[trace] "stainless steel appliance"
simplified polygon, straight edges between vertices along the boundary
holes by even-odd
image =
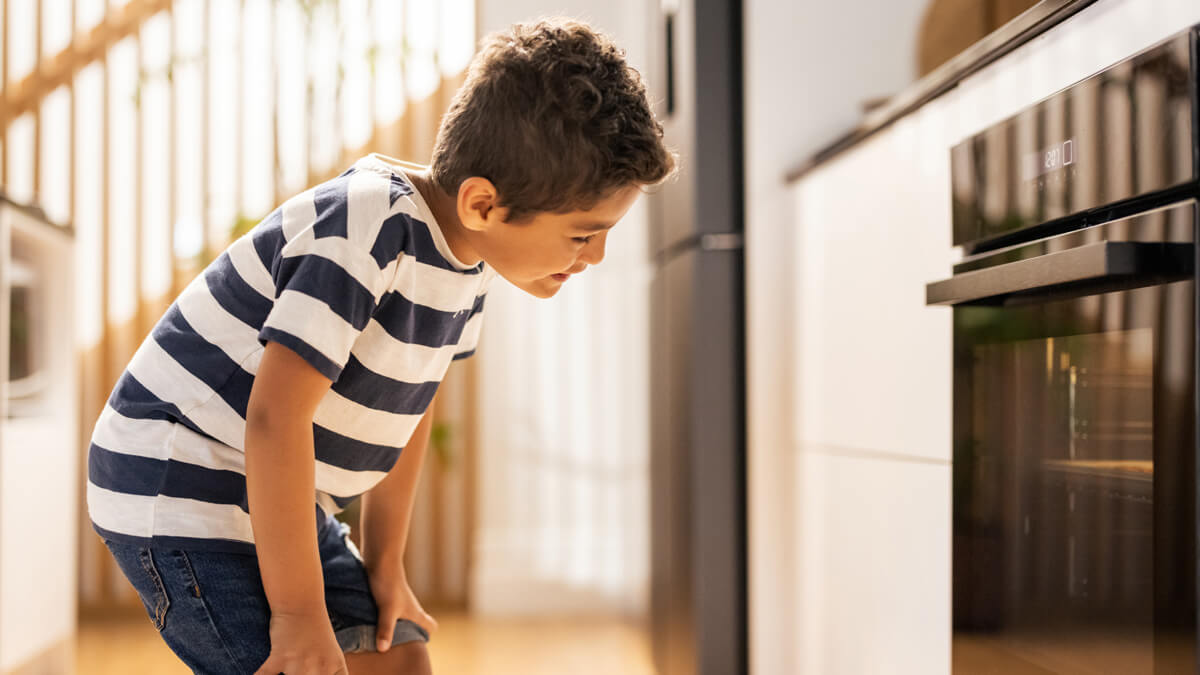
[[[666,0],[654,20],[664,38],[649,81],[658,88],[653,97],[665,104],[660,112],[668,142],[681,156],[680,177],[656,190],[652,200],[651,247],[657,263],[652,288],[651,537],[651,640],[656,668],[661,675],[734,675],[747,672],[743,268],[741,240],[743,209],[741,54],[741,4],[739,0]]]
[[[965,252],[951,279],[928,284],[928,303],[954,305],[953,660],[955,672],[1138,673],[1197,673],[1197,420],[1196,250],[1200,192],[1199,32],[1195,27],[1074,85],[952,148],[953,242]]]

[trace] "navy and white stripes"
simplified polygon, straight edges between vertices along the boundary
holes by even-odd
[[[287,346],[334,382],[313,417],[318,510],[334,513],[381,480],[395,462],[429,404],[451,360],[471,355],[478,340],[486,289],[496,274],[482,263],[468,267],[455,259],[426,205],[395,163],[372,153],[338,177],[288,200],[227,250],[186,288],[144,341],[119,380],[95,428],[89,455],[88,504],[94,527],[104,537],[179,547],[254,552],[245,488],[244,443],[246,408],[264,346],[269,340]]]

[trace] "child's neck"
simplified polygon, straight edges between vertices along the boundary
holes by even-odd
[[[461,262],[468,265],[476,265],[482,259],[470,245],[465,235],[465,229],[457,214],[457,205],[455,199],[437,186],[431,178],[427,170],[406,169],[405,173],[416,188],[432,212],[453,255]]]

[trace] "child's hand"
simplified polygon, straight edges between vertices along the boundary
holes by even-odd
[[[431,635],[438,627],[437,621],[424,610],[410,588],[402,568],[395,572],[388,572],[378,569],[369,574],[369,582],[379,610],[377,625],[377,651],[386,653],[391,645],[397,619],[406,619],[417,624]]]
[[[283,672],[289,675],[349,675],[343,652],[338,644],[331,624],[327,614],[285,614],[272,612],[269,628],[271,647],[269,657],[254,675],[276,675]]]

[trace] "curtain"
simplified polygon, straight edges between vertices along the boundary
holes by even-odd
[[[605,261],[567,282],[555,298],[541,301],[498,281],[493,288],[479,354],[479,520],[471,591],[472,607],[489,614],[572,613],[643,613],[648,602],[649,302],[650,266],[645,205],[640,201],[609,234]]]

